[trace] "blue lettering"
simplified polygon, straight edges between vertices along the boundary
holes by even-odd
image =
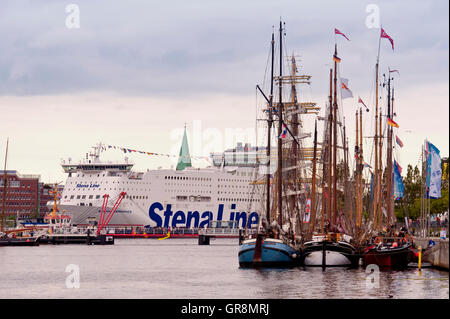
[[[205,211],[200,215],[199,211],[188,211],[186,216],[185,211],[179,210],[174,214],[172,210],[172,204],[167,204],[165,210],[163,205],[159,202],[154,202],[149,209],[149,216],[152,221],[156,223],[156,227],[188,227],[202,228],[209,225],[212,220],[217,220],[219,221],[223,220],[224,208],[224,204],[219,204],[218,207],[216,219],[214,219],[213,213],[210,211]],[[235,212],[231,211],[229,217],[230,222],[236,221],[237,227],[250,228],[259,221],[259,216],[256,211],[251,213],[241,212]],[[235,209],[237,204],[232,204],[230,209]]]
[[[217,219],[218,221],[222,221],[223,216],[224,204],[219,204]]]
[[[237,223],[237,226],[239,226],[239,220],[243,219],[242,220],[242,227],[245,228],[246,226],[247,214],[244,212],[236,212],[236,216],[235,219]]]
[[[188,211],[187,218],[187,222],[186,227],[191,227],[191,224],[192,218],[195,218],[194,226],[193,227],[197,228],[199,223],[200,216],[198,211],[193,211],[195,212]]]
[[[184,224],[185,222],[185,215],[183,211],[177,211],[174,215],[172,221],[172,227],[177,227],[177,224]]]
[[[155,209],[162,210],[163,210],[163,206],[161,203],[157,202],[156,202],[152,204],[149,209],[149,218],[155,222],[157,227],[161,227],[162,225],[162,221],[161,217],[157,214],[155,213]]]
[[[164,214],[165,218],[164,223],[164,227],[168,228],[169,226],[169,220],[173,212],[172,212],[171,208],[171,204],[167,204],[166,210],[165,210]]]
[[[250,228],[252,227],[252,224],[257,224],[258,222],[259,217],[257,213],[256,212],[252,212],[248,218],[248,223],[247,227]]]
[[[208,226],[210,221],[212,220],[213,216],[212,212],[209,211],[205,211],[202,215],[201,217],[203,218],[207,217],[207,219],[201,222],[199,226],[201,228],[205,227],[203,226]]]

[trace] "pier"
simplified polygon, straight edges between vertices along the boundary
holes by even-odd
[[[435,242],[435,246],[424,252],[422,259],[423,261],[431,263],[434,267],[449,270],[449,239],[443,239],[432,237],[434,238],[417,238],[414,240],[417,248],[420,246],[422,247],[422,251],[429,246],[429,241],[432,240]]]
[[[42,236],[37,239],[40,244],[51,244],[55,245],[64,244],[77,244],[98,245],[114,245],[114,237],[109,235],[102,234],[98,235],[90,235],[89,233],[81,234],[72,234],[68,233],[66,234],[57,234]]]

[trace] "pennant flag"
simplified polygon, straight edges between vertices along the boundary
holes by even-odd
[[[338,30],[338,29],[335,28],[335,34],[339,34],[343,36],[349,41],[350,41],[346,35]]]
[[[389,70],[389,73],[397,72],[399,75],[399,71],[397,70]]]
[[[279,137],[279,138],[284,139],[286,137],[287,131],[285,124],[283,122],[283,130]]]
[[[396,122],[389,118],[387,118],[387,122],[390,126],[398,128],[399,126]]]
[[[360,97],[358,97],[358,103],[364,104],[363,105],[366,109],[367,112],[369,112],[369,108],[368,108]]]
[[[341,97],[342,99],[349,98],[353,98],[353,95],[351,91],[348,87],[348,79],[340,78],[341,82]]]
[[[333,61],[338,62],[336,63],[340,63],[341,62],[341,58],[340,58],[336,55],[334,53],[333,57]]]
[[[396,142],[402,149],[403,145],[403,144],[401,140],[400,140],[398,136],[396,136]]]
[[[387,38],[391,43],[393,51],[394,49],[394,43],[392,38],[385,32],[383,28],[381,28],[381,35],[380,33],[381,38]]]

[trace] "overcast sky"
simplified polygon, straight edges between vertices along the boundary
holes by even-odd
[[[354,141],[354,116],[359,95],[372,111],[364,114],[365,136],[373,135],[374,77],[380,30],[367,25],[368,16],[375,13],[367,5],[377,5],[381,24],[394,41],[394,52],[387,39],[382,39],[380,47],[380,76],[390,68],[400,70],[394,76],[396,121],[400,126],[396,133],[405,144],[395,155],[402,167],[417,165],[423,140],[427,138],[440,150],[443,157],[449,154],[449,95],[448,84],[449,34],[448,1],[287,1],[72,1],[13,1],[0,2],[0,106],[1,110],[0,145],[3,155],[7,136],[10,141],[7,167],[23,174],[39,174],[44,182],[58,182],[66,179],[59,164],[62,158],[81,159],[97,141],[152,152],[177,154],[181,141],[182,127],[187,123],[192,155],[208,155],[209,151],[219,151],[232,146],[238,140],[255,142],[252,138],[261,97],[256,94],[255,85],[264,83],[272,28],[277,32],[280,16],[286,23],[285,49],[287,54],[299,56],[299,72],[312,75],[312,85],[300,87],[300,100],[315,102],[324,107],[328,93],[328,74],[336,39],[340,58],[339,75],[348,79],[355,98],[343,100],[340,107],[347,124],[351,149]],[[129,156],[136,164],[136,169],[141,170],[175,165],[167,160],[135,154]],[[73,11],[66,12],[66,6],[71,3],[79,7],[79,28],[67,28],[66,21]],[[103,155],[108,159],[124,158],[119,152],[108,151]],[[344,32],[352,41],[334,35],[334,27]],[[243,138],[229,138],[230,132],[242,134]],[[305,129],[313,123],[313,116],[308,116]],[[380,90],[383,106],[386,91]],[[371,153],[367,139],[367,156]]]

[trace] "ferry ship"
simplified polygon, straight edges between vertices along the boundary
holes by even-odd
[[[110,195],[106,210],[108,214],[121,194],[125,193],[108,226],[176,227],[201,228],[206,226],[212,221],[228,221],[230,225],[236,225],[240,228],[251,228],[258,224],[262,196],[262,187],[258,187],[258,179],[263,177],[259,172],[259,167],[265,167],[265,149],[239,143],[236,148],[227,150],[222,153],[210,153],[211,166],[204,168],[192,168],[185,128],[177,169],[159,169],[136,172],[132,170],[133,166],[126,157],[123,161],[114,163],[101,161],[100,154],[106,147],[101,143],[97,144],[86,159],[77,164],[62,161],[61,166],[68,175],[60,201],[60,208],[71,217],[74,224],[86,224],[94,220],[98,222],[105,194]]]

